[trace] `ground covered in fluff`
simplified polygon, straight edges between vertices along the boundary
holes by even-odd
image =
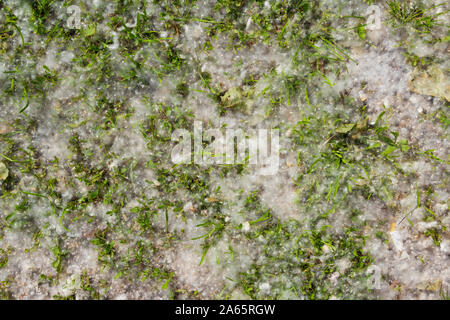
[[[2,0],[0,8],[0,299],[448,299],[450,278],[449,197],[449,23],[448,3],[435,0],[387,1],[377,0],[174,0],[110,1]],[[260,175],[248,164],[219,165],[173,164],[170,157],[174,144],[170,138],[175,129],[193,130],[194,121],[202,121],[204,128],[278,129],[280,133],[280,169],[274,176]]]

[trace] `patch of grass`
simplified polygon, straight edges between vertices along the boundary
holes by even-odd
[[[52,247],[51,250],[53,254],[55,259],[52,263],[52,267],[56,270],[57,273],[60,273],[62,271],[63,263],[63,258],[68,255],[69,252],[68,251],[63,249],[58,245]]]
[[[0,248],[0,269],[5,267],[8,263],[8,254],[9,254],[13,251],[10,249],[5,250]]]
[[[439,230],[436,228],[430,228],[432,229],[428,229],[425,233],[425,236],[431,237],[431,238],[436,246],[439,246],[441,242],[441,236]]]
[[[52,5],[57,1],[53,0],[37,0],[32,2],[31,6],[32,10],[32,21],[34,24],[35,32],[40,35],[42,35],[48,32],[46,25],[48,21],[52,14]]]
[[[262,262],[253,264],[248,271],[242,273],[238,281],[244,292],[252,298],[261,299],[280,299],[286,291],[292,291],[298,298],[319,299],[329,299],[332,295],[339,296],[347,296],[342,287],[334,286],[330,283],[330,278],[333,273],[338,272],[336,262],[341,259],[349,259],[351,266],[346,272],[346,277],[341,277],[341,281],[347,281],[352,278],[365,277],[364,272],[371,262],[370,256],[362,249],[365,240],[356,229],[350,228],[346,230],[345,235],[340,236],[331,234],[325,231],[325,227],[321,230],[313,230],[300,233],[298,222],[292,221],[282,223],[272,220],[272,224],[268,225],[260,236],[265,240],[265,247]],[[271,291],[270,295],[260,292],[260,286],[264,282],[271,283]],[[290,286],[286,287],[278,278],[284,274],[289,274]],[[324,246],[328,247],[332,254],[324,256]]]
[[[104,269],[106,266],[113,267],[113,260],[115,253],[115,242],[107,239],[108,232],[109,232],[108,228],[103,230],[99,230],[95,233],[95,237],[91,241],[91,243],[97,246],[99,250],[98,256],[98,260],[103,266]]]
[[[442,12],[438,14],[430,14],[429,11],[437,7],[444,5],[445,3],[440,4],[429,8],[425,8],[424,6],[419,3],[413,4],[395,0],[396,1],[389,1],[388,3],[389,11],[388,11],[391,17],[391,21],[395,28],[402,27],[408,25],[412,26],[416,31],[424,33],[430,33],[432,29],[441,24],[437,18],[439,16],[446,13]]]

